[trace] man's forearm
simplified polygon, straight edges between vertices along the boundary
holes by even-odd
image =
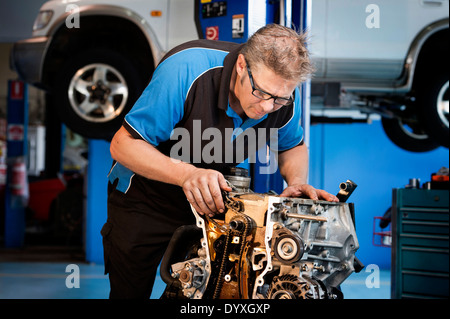
[[[308,176],[308,150],[305,144],[303,144],[281,153],[278,158],[280,172],[283,177],[288,185],[301,184],[306,184]]]
[[[153,146],[142,140],[133,138],[123,126],[116,134],[112,140],[110,149],[112,157],[120,163],[134,172],[147,178],[175,185],[181,186],[185,194],[187,199],[193,206],[198,213],[212,216],[217,212],[223,212],[225,208],[222,198],[222,190],[231,191],[224,177],[220,172],[210,169],[202,169],[181,161],[172,159],[163,154]]]
[[[314,200],[320,199],[324,200],[337,202],[338,200],[336,196],[332,195],[325,191],[320,189],[316,189],[307,183],[308,171],[308,151],[306,145],[300,145],[279,155],[279,167],[282,175],[288,184],[280,196],[285,197],[303,197],[310,198]]]
[[[110,150],[113,159],[117,161],[134,172],[144,177],[176,185],[181,186],[185,175],[196,168],[192,165],[178,161],[166,156],[160,152],[154,147],[143,140],[135,139],[122,127],[116,134],[111,142]]]

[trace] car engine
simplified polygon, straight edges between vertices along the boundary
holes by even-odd
[[[338,286],[353,272],[358,272],[364,267],[354,256],[359,247],[355,230],[353,205],[345,202],[356,186],[352,181],[341,183],[338,197],[341,202],[332,202],[299,198],[288,198],[270,194],[254,193],[248,189],[248,180],[244,177],[226,176],[234,188],[230,193],[224,193],[224,201],[227,209],[225,213],[211,218],[199,214],[192,208],[196,221],[196,225],[181,226],[174,234],[161,264],[160,273],[167,286],[162,298],[219,299],[339,299],[344,297]]]

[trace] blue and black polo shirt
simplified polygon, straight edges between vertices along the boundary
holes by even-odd
[[[247,145],[248,140],[255,140],[245,133],[251,130],[256,134],[256,141],[267,143],[271,141],[269,128],[276,128],[279,152],[295,147],[303,142],[303,130],[300,124],[301,112],[298,88],[295,92],[295,102],[290,106],[286,106],[257,120],[248,118],[243,120],[230,106],[228,101],[232,72],[241,49],[243,45],[219,41],[195,40],[174,48],[165,56],[156,69],[150,83],[129,113],[125,117],[124,126],[133,137],[146,141],[168,156],[173,155],[172,148],[183,138],[188,138],[187,144],[190,149],[179,158],[199,167],[214,169],[224,172],[226,168],[239,165],[239,156],[230,161],[229,152],[244,149],[244,158],[248,157],[254,148]],[[126,193],[136,178],[143,179],[116,162],[109,175],[110,182],[115,184],[117,190]],[[174,186],[145,179],[144,183],[153,189],[152,195],[163,198],[168,188],[174,191]],[[198,150],[218,151],[211,144],[211,137],[220,138],[213,143],[222,147],[221,155],[211,157],[216,161],[205,161]],[[207,128],[214,128],[214,132],[221,132],[220,136],[206,136],[201,134]],[[189,133],[184,136],[173,136],[177,128]],[[233,132],[231,138],[226,132]],[[178,192],[183,192],[178,186]]]

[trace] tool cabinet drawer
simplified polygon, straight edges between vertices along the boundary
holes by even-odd
[[[448,273],[449,269],[449,253],[448,249],[428,248],[409,246],[402,246],[400,259],[401,258],[404,269],[415,270],[424,270],[432,272],[439,272]]]

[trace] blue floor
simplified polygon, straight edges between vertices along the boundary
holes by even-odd
[[[109,294],[109,280],[103,273],[103,265],[76,263],[79,268],[79,287],[67,288],[66,281],[72,286],[77,282],[69,280],[74,273],[70,268],[66,273],[66,267],[71,263],[54,262],[50,263],[42,262],[0,262],[0,299],[107,299]],[[380,270],[376,277],[376,281],[368,279],[370,275],[373,280],[373,274],[364,271],[352,274],[341,286],[345,299],[390,299],[390,270]],[[159,298],[166,286],[158,276],[151,299]]]

